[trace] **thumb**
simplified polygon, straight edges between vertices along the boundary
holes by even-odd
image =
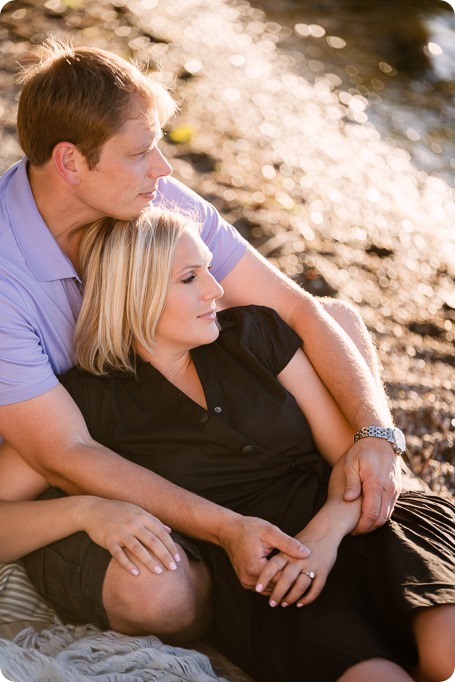
[[[286,534],[276,527],[274,529],[274,535],[272,543],[273,547],[293,558],[298,559],[306,558],[311,554],[311,550],[300,542],[299,540]]]
[[[355,500],[359,498],[362,492],[360,476],[356,468],[351,466],[350,467],[346,462],[345,467],[345,488],[343,497],[347,501],[351,501]]]

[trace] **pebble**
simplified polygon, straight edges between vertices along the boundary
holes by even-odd
[[[408,434],[409,450],[416,470],[434,492],[451,498],[455,491],[455,206],[455,190],[439,177],[419,171],[411,165],[409,153],[384,138],[368,123],[367,100],[344,90],[316,56],[317,30],[308,46],[303,35],[299,55],[279,49],[289,30],[243,0],[139,0],[59,1],[22,0],[18,10],[9,2],[0,14],[0,171],[4,170],[21,156],[14,129],[19,87],[15,81],[18,63],[25,63],[32,48],[51,35],[111,49],[157,71],[156,78],[173,87],[182,109],[170,125],[162,147],[172,162],[175,175],[210,200],[272,262],[315,295],[333,295],[358,307],[377,345],[392,410],[397,425]]]

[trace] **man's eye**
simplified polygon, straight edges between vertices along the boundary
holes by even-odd
[[[132,155],[134,159],[135,158],[140,159],[145,158],[145,157],[148,153],[149,149],[138,152]]]
[[[196,274],[192,273],[187,277],[186,278],[181,280],[182,282],[182,283],[186,284],[190,283],[196,278]]]

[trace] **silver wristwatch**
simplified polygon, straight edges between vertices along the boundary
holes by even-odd
[[[395,427],[388,428],[377,426],[368,426],[366,427],[362,427],[354,436],[354,442],[356,442],[360,439],[368,437],[382,438],[388,441],[391,445],[395,453],[402,456],[406,450],[406,444],[405,437],[402,431]]]

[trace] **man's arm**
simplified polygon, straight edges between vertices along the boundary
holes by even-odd
[[[174,571],[177,549],[169,534],[171,529],[166,527],[155,517],[136,506],[126,502],[109,500],[92,496],[80,495],[35,501],[36,497],[50,487],[48,481],[28,464],[8,442],[4,441],[0,446],[0,562],[6,562],[16,560],[35,550],[79,531],[86,531],[96,543],[108,550],[125,570],[135,575],[139,573],[138,563],[155,573],[161,573],[164,567]]]
[[[240,515],[210,502],[175,485],[163,478],[121,457],[91,438],[79,409],[61,384],[38,397],[22,402],[0,407],[0,432],[28,463],[49,482],[71,494],[87,494],[131,502],[156,516],[163,523],[184,534],[220,545],[227,551],[242,583],[246,586],[252,586],[266,562],[271,549],[279,549],[292,556],[304,557],[309,553],[299,542],[265,521]]]
[[[383,390],[374,379],[365,362],[352,341],[324,309],[317,299],[301,289],[257,253],[251,247],[222,282],[225,292],[221,305],[227,307],[254,303],[274,308],[281,316],[302,338],[305,352],[316,371],[331,393],[349,422],[354,432],[366,425],[392,425],[392,419]],[[399,460],[389,444],[384,440],[368,438],[359,441],[348,450],[345,462],[346,488],[345,499],[354,501],[363,492],[362,514],[356,532],[367,532],[383,524],[390,515],[399,492],[400,471]]]

